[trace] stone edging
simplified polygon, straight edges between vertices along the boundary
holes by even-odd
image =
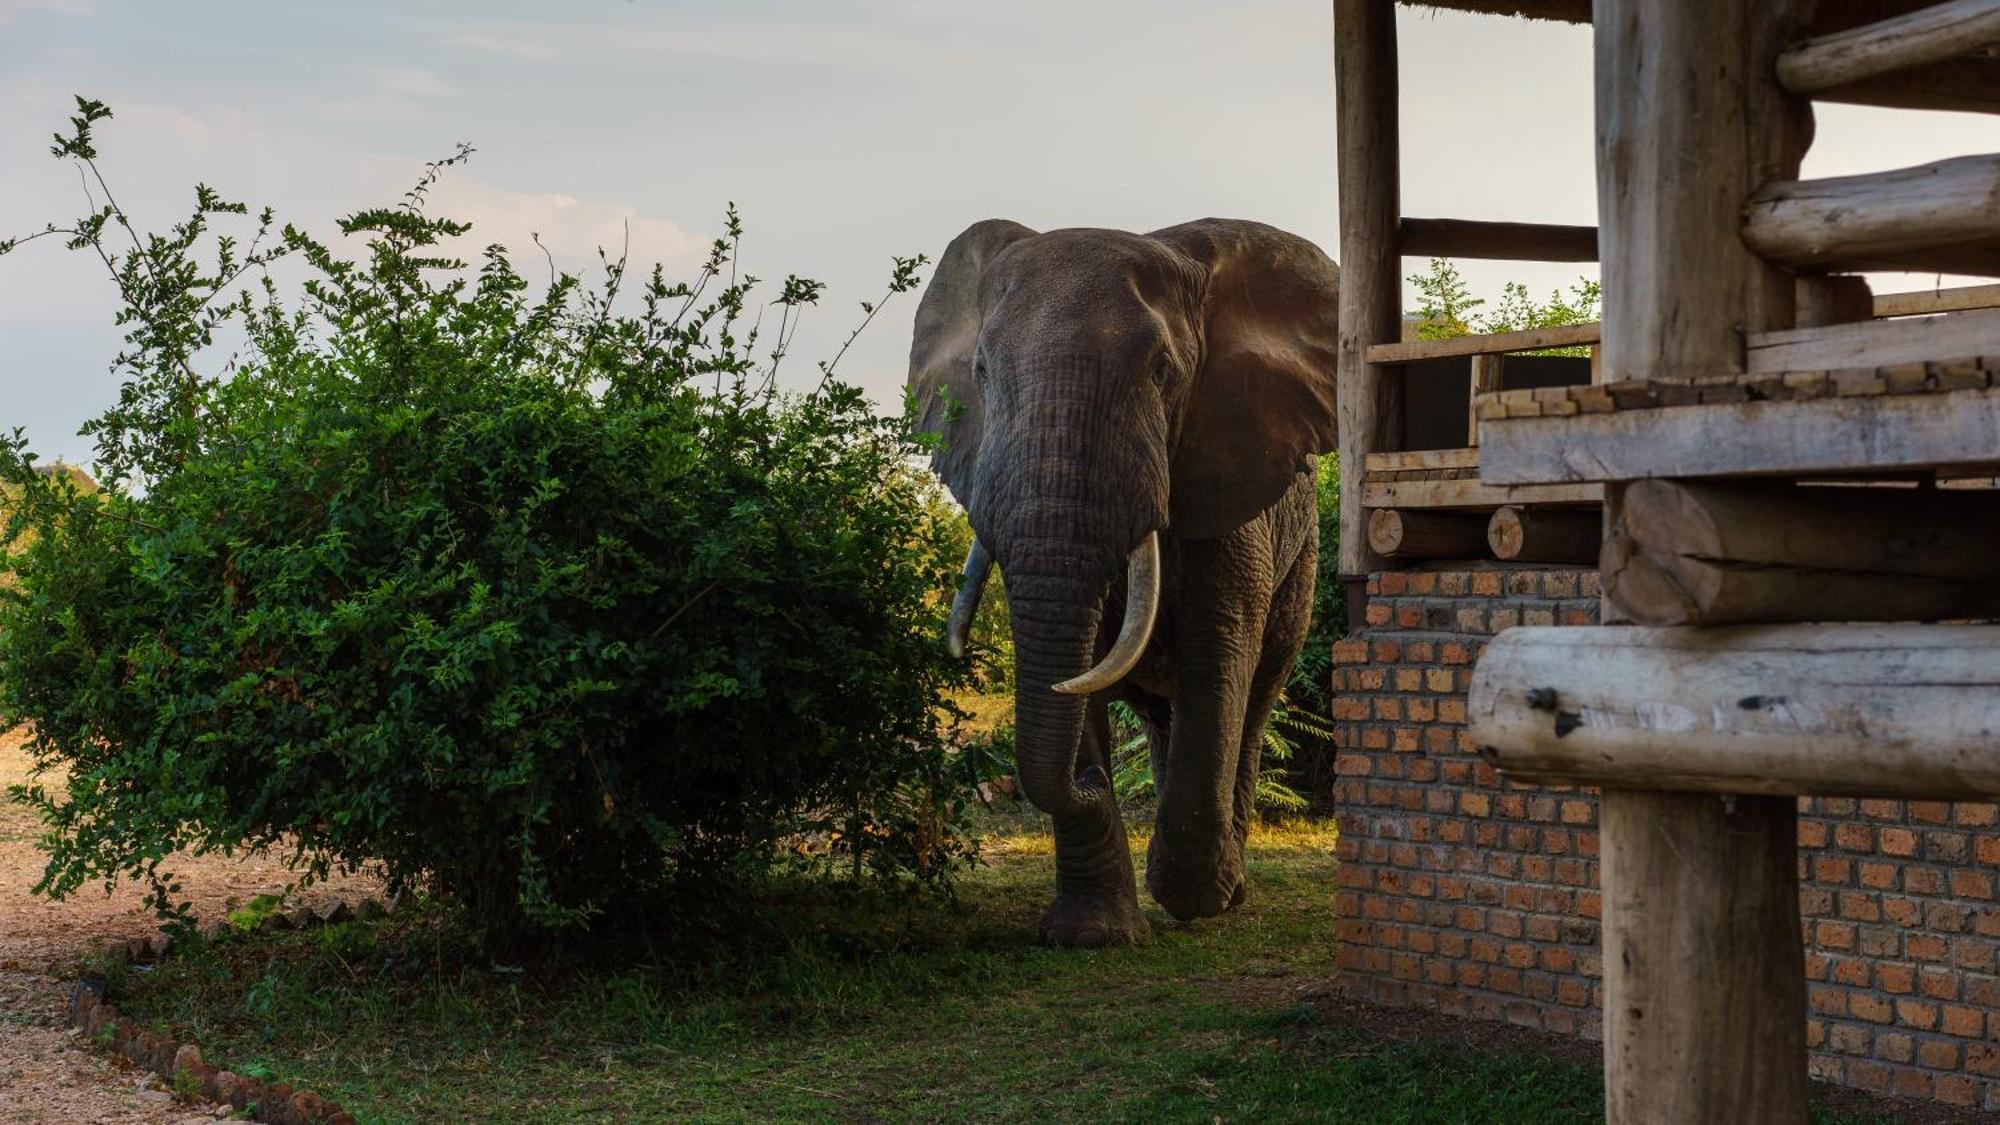
[[[313,1092],[236,1073],[207,1064],[195,1043],[181,1043],[141,1028],[105,999],[105,980],[96,974],[85,974],[73,987],[68,1009],[69,1025],[82,1031],[90,1045],[97,1046],[108,1030],[108,1050],[152,1071],[171,1084],[183,1073],[191,1075],[202,1098],[251,1111],[251,1119],[274,1125],[355,1125],[355,1118],[337,1104]],[[303,907],[269,913],[259,922],[261,930],[284,930],[334,924],[356,918],[373,919],[387,913],[381,903],[371,898],[354,907],[339,899],[316,911]],[[154,962],[166,956],[173,946],[170,939],[164,936],[108,943],[100,952],[115,959],[130,962]],[[203,929],[211,938],[227,932],[228,924],[217,920]]]

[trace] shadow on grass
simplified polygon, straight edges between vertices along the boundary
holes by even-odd
[[[1088,952],[1049,950],[1032,941],[1052,881],[1052,856],[1039,822],[1003,816],[990,824],[986,864],[965,879],[955,905],[779,883],[719,911],[658,918],[657,940],[609,955],[577,951],[522,970],[485,963],[455,945],[437,913],[196,947],[151,973],[116,975],[113,996],[127,1012],[201,1044],[216,1064],[308,1086],[341,1100],[360,1121],[574,1121],[965,1120],[1552,1122],[1600,1120],[1597,1067],[1523,1050],[1484,1051],[1445,1038],[1383,1035],[1334,1000],[1333,827],[1307,821],[1263,830],[1252,843],[1250,902],[1225,918],[1183,926],[1154,911],[1155,936],[1141,948]]]

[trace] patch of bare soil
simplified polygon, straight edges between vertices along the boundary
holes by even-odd
[[[31,895],[46,860],[34,844],[42,828],[33,812],[0,796],[0,1123],[143,1123],[210,1121],[228,1109],[175,1103],[157,1078],[89,1051],[66,1026],[68,983],[76,962],[104,939],[146,937],[158,929],[137,884],[123,883],[111,895],[92,888],[59,903]],[[293,876],[275,856],[178,856],[169,863],[201,921],[219,918],[261,894],[284,892]],[[357,876],[332,879],[294,898],[308,905],[380,893],[376,880]],[[0,732],[0,790],[28,779],[30,763],[19,732]]]

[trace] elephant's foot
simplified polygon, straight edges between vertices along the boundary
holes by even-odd
[[[1146,881],[1150,896],[1176,920],[1185,921],[1220,915],[1242,903],[1247,898],[1247,884],[1240,873],[1224,877],[1184,878],[1163,870],[1163,866],[1149,864]]]
[[[1050,944],[1063,947],[1088,948],[1139,944],[1147,939],[1151,931],[1133,893],[1129,889],[1123,894],[1066,894],[1058,897],[1041,921],[1041,939]]]

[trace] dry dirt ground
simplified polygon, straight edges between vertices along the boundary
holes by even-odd
[[[29,894],[45,862],[34,844],[40,824],[31,811],[3,798],[7,786],[27,779],[29,766],[21,732],[0,733],[0,1123],[101,1123],[210,1121],[223,1112],[212,1106],[175,1104],[157,1079],[86,1049],[66,1028],[67,983],[77,960],[103,939],[149,936],[157,927],[135,884],[123,884],[110,896],[95,887],[57,904]],[[211,857],[182,857],[171,865],[202,921],[221,916],[259,894],[283,892],[291,878],[275,857]],[[376,891],[372,881],[357,876],[317,886],[297,900],[313,905],[336,896],[356,897]]]

